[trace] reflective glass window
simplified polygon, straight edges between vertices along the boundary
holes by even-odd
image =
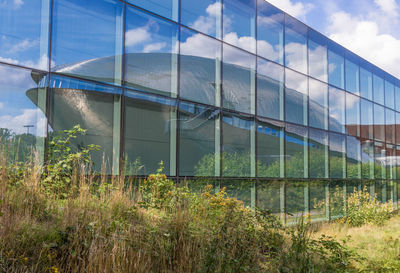
[[[315,129],[309,129],[309,152],[310,178],[329,178],[328,151],[329,151],[328,147],[328,133],[324,131]]]
[[[378,179],[386,179],[386,169],[385,165],[386,161],[386,148],[384,143],[379,142],[375,142],[374,157],[375,155],[375,178]]]
[[[285,65],[288,67],[303,73],[307,75],[307,34],[308,28],[303,24],[297,20],[287,15],[286,14],[285,37]]]
[[[178,26],[172,23],[138,10],[132,7],[128,7],[126,13],[125,52],[125,83],[129,88],[175,97],[177,93],[177,70],[178,58],[177,56]],[[210,49],[211,53],[214,50]]]
[[[327,201],[329,197],[328,192],[329,194],[329,182],[316,180],[312,180],[309,182],[310,208],[310,217],[312,222],[315,221],[327,220],[329,215],[327,213],[329,207],[329,203],[325,201]]]
[[[385,130],[386,142],[394,144],[396,142],[395,135],[395,123],[396,125],[395,118],[395,112],[389,109],[385,109],[385,125],[386,123]]]
[[[359,139],[353,136],[347,136],[346,148],[347,162],[347,177],[350,178],[361,178],[361,144]]]
[[[264,119],[259,119],[257,122],[257,165],[258,177],[284,177],[284,126],[282,122],[278,122]]]
[[[193,104],[184,102],[179,103],[179,119],[180,123],[179,128],[179,176],[219,176],[219,155],[220,151],[219,140],[219,111],[213,108]]]
[[[385,112],[384,107],[380,106],[381,105],[374,104],[374,139],[380,141],[385,141]]]
[[[49,36],[50,0],[11,1],[9,0],[0,2],[0,35],[1,39],[0,48],[0,59],[9,63],[17,64],[44,70],[48,70],[48,54]]]
[[[221,74],[221,43],[218,41],[196,32],[191,31],[181,27],[180,60],[180,97],[186,99],[212,105],[219,105],[220,98]]]
[[[258,0],[257,32],[257,54],[265,58],[281,64],[283,64],[283,43],[284,21],[284,13],[270,4],[263,0]]]
[[[329,45],[328,56],[329,80],[329,84],[333,85],[342,89],[344,89],[344,52],[342,48],[338,45],[332,43]]]
[[[374,74],[373,77],[373,96],[374,102],[384,105],[385,100],[384,97],[384,82],[383,78],[379,77],[379,76]]]
[[[347,51],[346,50],[345,69],[345,81],[346,85],[345,89],[350,92],[354,93],[358,95],[360,90],[359,85],[360,80],[359,75],[359,70],[358,57],[351,53]]]
[[[361,96],[370,100],[374,99],[373,98],[372,93],[373,88],[372,81],[372,74],[369,69],[369,65],[368,65],[364,62],[361,63],[360,72],[360,92]]]
[[[327,130],[328,128],[328,85],[318,81],[310,78],[309,81],[309,126]]]
[[[256,41],[255,37],[256,23],[256,0],[231,0],[229,1],[225,1],[223,5],[223,40],[228,43],[254,53],[256,52]]]
[[[345,133],[345,92],[341,90],[331,87],[329,87],[329,129],[336,132]]]
[[[395,132],[396,144],[400,145],[400,113],[396,112],[395,115],[396,121]]]
[[[255,99],[255,75],[256,57],[246,52],[225,44],[223,46],[223,107],[233,110],[249,113],[254,113]]]
[[[397,84],[395,86],[395,107],[397,111],[400,111],[400,81],[397,81]],[[399,195],[400,197],[400,194]]]
[[[37,151],[39,160],[43,161],[44,145],[46,134],[46,95],[47,77],[40,73],[29,70],[19,69],[4,65],[0,65],[0,149],[4,158],[10,162],[21,161],[26,161],[30,159],[32,151]]]
[[[360,98],[357,96],[353,95],[349,93],[346,93],[346,128],[347,134],[349,134],[355,136],[360,136]]]
[[[373,139],[373,126],[374,122],[373,117],[373,105],[371,102],[364,99],[361,99],[361,120],[360,133],[362,138],[367,139]]]
[[[226,190],[227,196],[234,198],[238,200],[242,201],[244,206],[254,208],[256,200],[255,195],[255,181],[253,180],[237,179],[232,180],[231,179],[227,180],[223,180],[221,184],[221,186],[225,188]]]
[[[344,216],[345,212],[345,201],[346,183],[343,181],[331,181],[329,184],[329,208],[330,218],[332,219],[336,219]]]
[[[279,181],[272,181],[268,180],[266,181],[259,181],[257,184],[257,207],[263,210],[268,210],[275,215],[280,216],[281,210],[281,204],[284,202],[281,199],[281,192],[283,187],[283,183]]]
[[[328,72],[327,49],[327,39],[322,35],[313,30],[309,29],[308,51],[309,65],[308,70],[309,68],[309,75],[322,81],[327,82],[328,80]]]
[[[286,205],[286,224],[292,224],[299,223],[300,219],[306,214],[308,213],[308,202],[306,202],[308,195],[306,198],[306,194],[308,187],[308,183],[304,181],[288,181],[285,183]]]
[[[121,80],[122,66],[123,14],[123,5],[120,1],[114,0],[89,0],[85,1],[75,0],[58,0],[54,2],[53,12],[52,37],[52,71],[103,82],[120,84]]]
[[[307,108],[308,98],[308,78],[301,74],[288,69],[286,69],[285,86],[285,101],[286,117],[286,121],[304,125],[307,125],[307,119],[308,112]]]
[[[254,130],[254,120],[229,113],[224,113],[222,121],[222,132],[223,136],[222,141],[222,176],[229,177],[245,177],[254,176],[255,168],[253,160],[255,159],[254,146],[254,133],[251,132]]]
[[[397,162],[396,153],[396,145],[386,144],[386,161],[385,159],[386,171],[387,179],[396,179],[396,166]]]
[[[222,5],[221,0],[204,0],[200,1],[194,0],[181,0],[181,23],[194,29],[217,38],[221,38],[221,31]]]
[[[329,140],[329,151],[330,161],[329,159],[330,167],[330,178],[345,178],[346,176],[346,137],[342,135],[334,133],[330,133]]]
[[[177,0],[127,0],[128,3],[131,3],[142,8],[175,21],[179,20],[178,19],[178,7],[179,1]]]
[[[291,178],[308,178],[308,133],[306,128],[304,127],[288,124],[286,124],[285,133],[285,160],[286,177]]]
[[[395,109],[395,97],[394,92],[395,94],[395,89],[394,84],[393,84],[389,81],[385,81],[385,106],[391,108],[391,109]]]
[[[362,178],[374,179],[374,142],[370,140],[363,140],[361,143],[361,149],[362,169]]]
[[[284,116],[283,108],[284,94],[284,68],[281,66],[258,57],[257,74],[257,115],[271,118],[279,120],[283,120]]]
[[[64,130],[68,130],[78,124],[87,131],[85,135],[79,136],[71,141],[72,147],[77,148],[91,144],[99,145],[101,150],[92,152],[92,159],[94,163],[94,168],[98,171],[102,170],[108,174],[113,170],[118,173],[119,149],[121,121],[121,89],[111,87],[66,77],[62,76],[54,76],[51,81],[50,86],[50,98],[49,137],[56,135]]]
[[[127,173],[131,175],[146,175],[155,173],[162,160],[164,167],[164,173],[173,176],[176,174],[176,130],[177,123],[176,104],[175,100],[129,91],[126,92],[125,107],[125,123],[124,148],[125,161],[127,165]]]

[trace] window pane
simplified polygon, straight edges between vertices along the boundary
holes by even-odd
[[[255,36],[256,20],[255,22],[256,14],[256,0],[232,0],[228,1],[225,1],[223,7],[223,40],[228,43],[244,49],[253,53],[257,52],[256,51],[256,43]]]
[[[344,216],[345,210],[344,194],[346,191],[346,184],[342,181],[331,181],[330,184],[329,191],[330,189],[329,201],[330,205],[329,208],[331,219],[336,219]]]
[[[300,182],[294,181],[285,182],[286,186],[286,204],[287,220],[286,224],[298,223],[303,216],[309,212],[307,210],[308,206],[308,202],[306,202],[306,198],[305,194],[307,187],[307,182],[299,181]]]
[[[120,138],[119,131],[121,126],[120,122],[121,104],[120,97],[121,89],[91,83],[80,80],[59,76],[53,76],[50,87],[50,113],[49,122],[51,134],[52,135],[63,130],[68,130],[78,124],[87,131],[85,135],[79,136],[71,141],[73,146],[77,148],[91,144],[99,145],[101,149],[92,153],[92,158],[95,170],[100,171],[104,162],[105,167],[104,171],[109,175],[114,168],[114,173],[118,170],[119,150],[119,144]]]
[[[259,120],[257,123],[257,163],[258,177],[284,177],[284,127],[283,123],[266,120]]]
[[[284,117],[283,112],[284,78],[284,68],[278,65],[271,62],[266,61],[258,57],[257,92],[257,115],[271,118],[279,120],[283,120]]]
[[[384,107],[374,104],[374,139],[380,141],[385,141],[385,112]]]
[[[303,75],[290,70],[286,68],[285,97],[286,121],[304,125],[307,125],[307,115],[308,87],[308,78]]]
[[[345,136],[339,134],[331,133],[330,132],[329,144],[330,166],[330,178],[345,178],[346,176],[346,140]]]
[[[396,121],[395,134],[396,140],[396,144],[400,144],[400,113],[395,112],[397,113],[395,115]]]
[[[254,56],[246,52],[224,44],[223,47],[223,107],[233,110],[249,113],[254,113],[255,87],[255,66],[256,60]]]
[[[128,87],[139,90],[175,97],[177,92],[177,50],[178,28],[175,24],[159,19],[159,18],[137,10],[128,6],[126,17],[125,49],[126,53],[125,58],[125,82]]]
[[[283,64],[283,42],[284,20],[284,13],[270,4],[263,0],[258,0],[257,35],[257,54],[265,58],[281,64]]]
[[[329,196],[328,194],[329,192],[329,186],[328,182],[322,181],[314,180],[309,182],[310,200],[310,213],[311,221],[315,221],[328,220],[326,212],[329,207],[329,204],[326,202]]]
[[[254,159],[253,146],[254,142],[253,142],[251,130],[254,130],[254,121],[250,119],[245,119],[229,113],[224,113],[222,121],[223,121],[222,130],[223,134],[222,159],[222,175],[226,177],[246,177],[253,176],[252,160]]]
[[[367,100],[361,99],[361,124],[360,133],[362,138],[367,139],[373,139],[373,123],[374,125],[373,116],[373,104]]]
[[[327,39],[322,35],[313,30],[309,29],[309,39],[308,43],[309,51],[309,75],[318,79],[327,83],[328,79],[327,46]]]
[[[375,178],[378,179],[386,179],[386,169],[385,165],[386,157],[386,148],[384,143],[379,142],[375,142],[375,147],[374,151],[375,159]]]
[[[387,144],[386,145],[386,161],[385,159],[386,172],[387,178],[393,180],[391,179],[396,179],[396,156],[396,152],[395,145]]]
[[[219,120],[219,111],[213,108],[201,106],[189,103],[181,102],[179,108],[179,119],[180,123],[179,128],[180,135],[179,142],[179,162],[179,175],[184,176],[219,176],[219,170],[215,167],[215,162],[219,162],[219,146],[219,133],[217,131]],[[216,142],[217,137],[218,141]]]
[[[191,31],[181,27],[180,62],[180,97],[186,99],[212,105],[218,105],[220,98],[220,80],[221,43],[217,41],[199,33]]]
[[[361,96],[370,100],[372,100],[372,77],[372,73],[368,70],[363,67],[361,67],[360,70],[360,90]]]
[[[310,166],[310,178],[328,178],[329,173],[328,162],[328,134],[324,131],[313,129],[309,129],[309,144]]]
[[[345,133],[345,92],[341,90],[331,87],[329,87],[329,129],[332,131],[338,132]]]
[[[346,90],[355,94],[359,95],[359,89],[360,91],[359,84],[359,69],[358,60],[356,56],[346,51],[346,58],[345,63],[346,67],[345,72],[346,70]]]
[[[286,148],[285,156],[286,160],[285,164],[286,172],[286,177],[291,178],[308,178],[308,150],[307,135],[308,137],[307,129],[304,127],[286,124],[285,139],[285,150]]]
[[[328,55],[329,71],[329,84],[333,85],[342,89],[344,89],[344,62],[343,49],[339,48],[341,47],[337,45],[333,45],[329,47]]]
[[[347,134],[355,136],[360,136],[360,98],[357,96],[346,93],[346,128]]]
[[[373,77],[373,84],[374,88],[373,93],[374,102],[384,105],[385,100],[384,99],[384,80],[380,77],[374,74]]]
[[[391,82],[387,81],[385,81],[385,106],[390,108],[393,109],[395,108],[395,102],[394,93],[395,91],[394,86]]]
[[[120,84],[121,80],[122,66],[123,9],[123,5],[120,1],[110,0],[89,0],[85,1],[75,0],[59,0],[54,2],[53,15],[52,58],[52,70],[61,73],[85,78],[103,82]]]
[[[362,158],[362,178],[366,178],[373,179],[374,177],[374,145],[373,141],[369,140],[363,140],[361,143],[361,147],[362,155],[361,160]]]
[[[361,147],[360,140],[352,136],[347,136],[347,147],[346,151],[347,157],[347,177],[350,178],[361,178]]]
[[[281,194],[282,182],[278,181],[273,181],[267,180],[269,181],[259,181],[257,185],[257,207],[262,210],[268,210],[275,215],[280,216],[281,210],[281,204],[284,200],[281,200]]]
[[[328,86],[321,82],[314,80],[310,78],[309,81],[309,122],[311,127],[314,127],[327,130],[328,128]]]
[[[178,0],[127,0],[128,3],[131,3],[144,9],[148,10],[152,12],[168,18],[177,21],[178,19]]]
[[[395,112],[389,109],[385,109],[385,120],[386,124],[385,128],[386,142],[394,144],[396,142],[395,135]]]
[[[307,75],[307,34],[308,28],[303,24],[290,16],[286,16],[285,37],[285,65],[288,67],[303,73]]]
[[[246,207],[250,207],[254,208],[255,204],[255,181],[249,180],[238,180],[234,179],[236,180],[223,180],[221,184],[223,185],[221,186],[226,188],[226,192],[228,196],[243,201],[243,205]]]
[[[194,0],[181,0],[181,23],[199,31],[209,35],[217,38],[221,38],[221,29],[222,7],[221,0],[204,0],[200,1]]]
[[[397,111],[400,111],[400,85],[399,87],[400,83],[398,83],[395,87],[395,106]],[[400,197],[400,192],[399,195]]]
[[[46,134],[46,95],[47,77],[33,71],[20,69],[4,65],[0,65],[0,150],[9,162],[22,161],[28,161],[31,155],[32,149],[36,150],[40,161],[43,161],[44,145]]]
[[[164,167],[164,172],[168,175],[175,176],[176,140],[176,102],[170,99],[128,91],[125,103],[125,133],[124,137],[125,147],[125,160],[128,165],[127,173],[131,175],[147,175],[156,172],[162,160]]]

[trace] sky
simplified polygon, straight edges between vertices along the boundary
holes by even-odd
[[[293,16],[362,57],[395,76],[400,77],[400,39],[400,0],[267,0],[272,4]]]

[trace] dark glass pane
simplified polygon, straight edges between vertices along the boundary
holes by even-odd
[[[360,68],[360,90],[361,96],[370,100],[372,100],[373,96],[372,95],[373,86],[372,85],[372,74],[368,68],[366,67],[367,65],[366,64],[362,64],[362,65]]]
[[[328,86],[321,82],[309,78],[309,126],[327,130],[328,128]]]
[[[286,16],[285,37],[285,65],[288,67],[303,73],[307,75],[307,34],[308,28],[303,24],[290,16]]]
[[[125,84],[130,88],[175,97],[177,93],[177,69],[178,59],[177,55],[178,43],[178,26],[174,24],[128,6],[126,14],[125,54]]]
[[[333,133],[330,133],[329,142],[330,167],[330,178],[345,178],[346,176],[346,137],[342,135]]]
[[[339,88],[344,89],[344,62],[343,49],[339,47],[341,46],[335,45],[331,45],[333,46],[329,46],[328,54],[329,80],[329,84],[333,85]]]
[[[180,62],[180,97],[186,99],[212,105],[219,105],[220,97],[220,91],[221,81],[220,77],[221,55],[221,43],[213,39],[199,33],[191,31],[181,27]]]
[[[385,106],[390,108],[393,109],[395,108],[395,99],[394,95],[395,89],[394,85],[390,82],[389,81],[385,81]]]
[[[233,110],[249,113],[254,113],[255,85],[255,75],[256,57],[246,52],[224,44],[223,47],[223,107]]]
[[[287,222],[288,224],[293,223],[300,221],[300,219],[308,214],[308,194],[307,196],[308,187],[307,182],[294,182],[290,181],[286,182],[286,202]]]
[[[361,99],[361,124],[360,133],[362,138],[367,139],[373,139],[373,126],[374,122],[373,117],[373,104],[367,100]]]
[[[309,51],[309,75],[318,79],[327,83],[328,79],[328,71],[327,48],[327,39],[322,35],[313,30],[309,29],[309,38],[308,43]]]
[[[249,180],[222,180],[222,187],[226,187],[226,192],[229,197],[232,197],[237,199],[243,201],[244,206],[254,208],[255,206],[255,181]]]
[[[61,73],[109,83],[120,84],[122,75],[122,69],[123,5],[120,1],[112,0],[89,0],[85,1],[75,0],[58,0],[54,2],[53,12],[52,59],[52,70]]]
[[[343,217],[345,213],[345,200],[346,186],[345,182],[341,181],[331,181],[330,184],[329,202],[330,204],[330,215],[331,219],[336,219],[340,217]]]
[[[255,37],[256,21],[256,0],[231,0],[229,1],[225,1],[223,5],[223,40],[228,43],[254,53],[256,52],[256,41]]]
[[[257,77],[257,115],[271,118],[279,120],[283,120],[284,116],[283,114],[284,88],[284,69],[283,67],[268,61],[258,58]]]
[[[396,140],[395,143],[399,145],[400,143],[400,113],[396,112],[395,115],[396,121],[395,132],[395,136]]]
[[[397,162],[396,153],[396,145],[386,144],[386,158],[385,162],[387,178],[392,180],[395,179],[396,179],[396,166]]]
[[[309,155],[310,157],[309,162],[310,168],[310,178],[328,178],[329,174],[328,157],[328,134],[327,132],[315,129],[309,129]]]
[[[125,149],[125,160],[128,164],[127,169],[127,173],[131,175],[147,175],[156,172],[162,160],[165,174],[174,176],[176,171],[175,163],[176,159],[176,102],[170,99],[128,91],[125,103],[125,133],[124,137]]]
[[[181,102],[179,106],[179,119],[180,123],[179,128],[180,133],[179,138],[179,176],[219,176],[219,172],[218,168],[219,164],[219,158],[220,148],[218,144],[220,139],[216,142],[216,136],[219,137],[219,132],[216,131],[219,121],[219,111],[213,108],[201,106],[189,103]]]
[[[347,177],[350,178],[361,178],[361,146],[360,141],[358,138],[351,136],[347,136],[347,147],[346,151],[347,157]]]
[[[345,70],[346,71],[345,78],[346,85],[345,89],[350,92],[354,93],[358,95],[360,94],[360,90],[359,83],[360,81],[359,72],[358,57],[357,57],[353,54],[346,51]]]
[[[362,168],[362,178],[366,178],[373,179],[374,177],[374,145],[373,141],[369,140],[363,140],[361,143],[361,148]]]
[[[257,32],[257,54],[265,58],[281,64],[283,64],[283,53],[284,55],[283,46],[284,18],[284,13],[270,4],[263,0],[258,0]]]
[[[308,112],[307,108],[308,96],[308,78],[301,74],[288,69],[286,69],[285,94],[286,121],[287,121],[303,125],[307,125],[307,116]]]
[[[221,0],[204,0],[200,1],[194,0],[181,0],[181,23],[199,31],[207,34],[217,38],[221,38],[221,29],[222,7]]]
[[[385,109],[385,118],[386,124],[385,128],[386,142],[394,144],[396,143],[395,134],[395,112],[389,109]]]
[[[398,80],[397,83],[395,87],[395,106],[397,111],[400,111],[400,83]],[[400,197],[400,194],[399,195]]]
[[[222,129],[223,136],[222,157],[222,175],[226,177],[245,177],[254,176],[255,169],[253,165],[254,155],[252,144],[254,144],[251,131],[254,130],[254,121],[250,119],[246,119],[239,116],[227,113],[224,113],[222,121],[223,122]]]
[[[385,112],[384,107],[380,106],[381,105],[374,104],[374,139],[380,141],[385,141]]]
[[[328,182],[324,181],[313,180],[309,182],[310,202],[310,215],[311,221],[316,221],[327,220],[327,210],[329,207],[327,202],[329,195],[329,186]]]
[[[131,3],[142,8],[152,12],[176,21],[178,20],[178,0],[127,0],[128,3]]]
[[[386,170],[385,166],[386,158],[386,148],[384,143],[379,142],[375,142],[374,157],[375,155],[375,178],[378,179],[386,179]]]
[[[275,181],[259,181],[257,185],[257,207],[262,210],[267,210],[276,215],[278,215],[282,212],[281,207],[282,202],[283,204],[283,189],[282,191],[283,182]]]
[[[38,160],[42,163],[44,152],[44,143],[46,135],[46,98],[47,76],[30,70],[18,69],[10,66],[0,65],[0,151],[5,160],[12,162],[29,160],[33,151],[37,151]]]
[[[345,92],[341,90],[331,87],[329,87],[329,130],[342,133],[345,133]]]
[[[179,179],[180,185],[188,187],[190,191],[196,193],[200,194],[204,192],[206,187],[208,186],[212,186],[212,190],[211,193],[218,192],[219,192],[220,188],[220,181],[217,179],[203,178],[199,178],[189,179],[183,178],[185,179]]]
[[[355,136],[360,136],[360,98],[357,96],[349,94],[351,93],[346,93],[346,128],[347,134]]]
[[[379,77],[379,76],[374,74],[373,77],[373,96],[374,102],[384,105],[385,100],[384,97],[384,82],[383,78]]]
[[[286,124],[285,133],[285,160],[286,177],[291,178],[308,178],[308,143],[307,139],[308,133],[306,127],[297,126],[289,124]]]
[[[284,127],[283,123],[279,122],[272,121],[266,120],[259,120],[257,123],[257,163],[258,177],[284,177]]]

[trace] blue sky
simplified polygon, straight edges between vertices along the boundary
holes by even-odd
[[[400,39],[400,0],[267,0],[271,3],[304,22],[311,27],[319,31],[359,55],[395,76],[400,77]]]

